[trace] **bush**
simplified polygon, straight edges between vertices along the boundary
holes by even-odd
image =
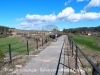
[[[5,56],[1,49],[0,50],[0,62],[3,61]]]
[[[0,35],[0,38],[4,38],[8,37],[8,35]]]

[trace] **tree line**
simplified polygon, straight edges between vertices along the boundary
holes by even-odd
[[[10,28],[5,26],[1,26],[0,24],[0,38],[8,37],[12,32],[13,31],[8,29],[16,29],[14,28]]]
[[[9,27],[4,26],[0,26],[0,32],[8,32],[9,31]]]
[[[10,30],[8,29],[16,29],[14,28],[7,27],[5,26],[1,26],[0,24],[0,32],[9,32]]]
[[[78,33],[84,32],[85,34],[86,30],[88,32],[100,32],[100,25],[96,27],[85,27],[75,28],[65,29],[64,27],[63,32],[68,33],[75,33],[73,34]]]

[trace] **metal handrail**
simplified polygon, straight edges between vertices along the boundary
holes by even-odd
[[[96,72],[100,75],[100,70],[92,61],[80,48],[79,47],[69,36],[68,34],[68,40],[69,38],[70,42],[74,42],[73,43],[78,49],[88,62],[90,63],[94,70],[93,71],[92,75],[94,75],[94,72]]]
[[[55,75],[58,75],[58,72],[60,63],[62,52],[64,44],[65,43],[63,43],[60,54],[57,67]]]

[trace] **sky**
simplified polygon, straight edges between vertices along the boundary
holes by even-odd
[[[56,25],[60,31],[61,30],[70,28],[85,27],[92,27],[99,26],[100,24],[100,0],[0,0],[0,25],[5,26],[6,26],[19,29],[31,29],[36,30],[36,29],[40,30],[46,25]]]

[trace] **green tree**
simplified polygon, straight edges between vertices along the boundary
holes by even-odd
[[[66,32],[66,29],[64,27],[63,32]]]

